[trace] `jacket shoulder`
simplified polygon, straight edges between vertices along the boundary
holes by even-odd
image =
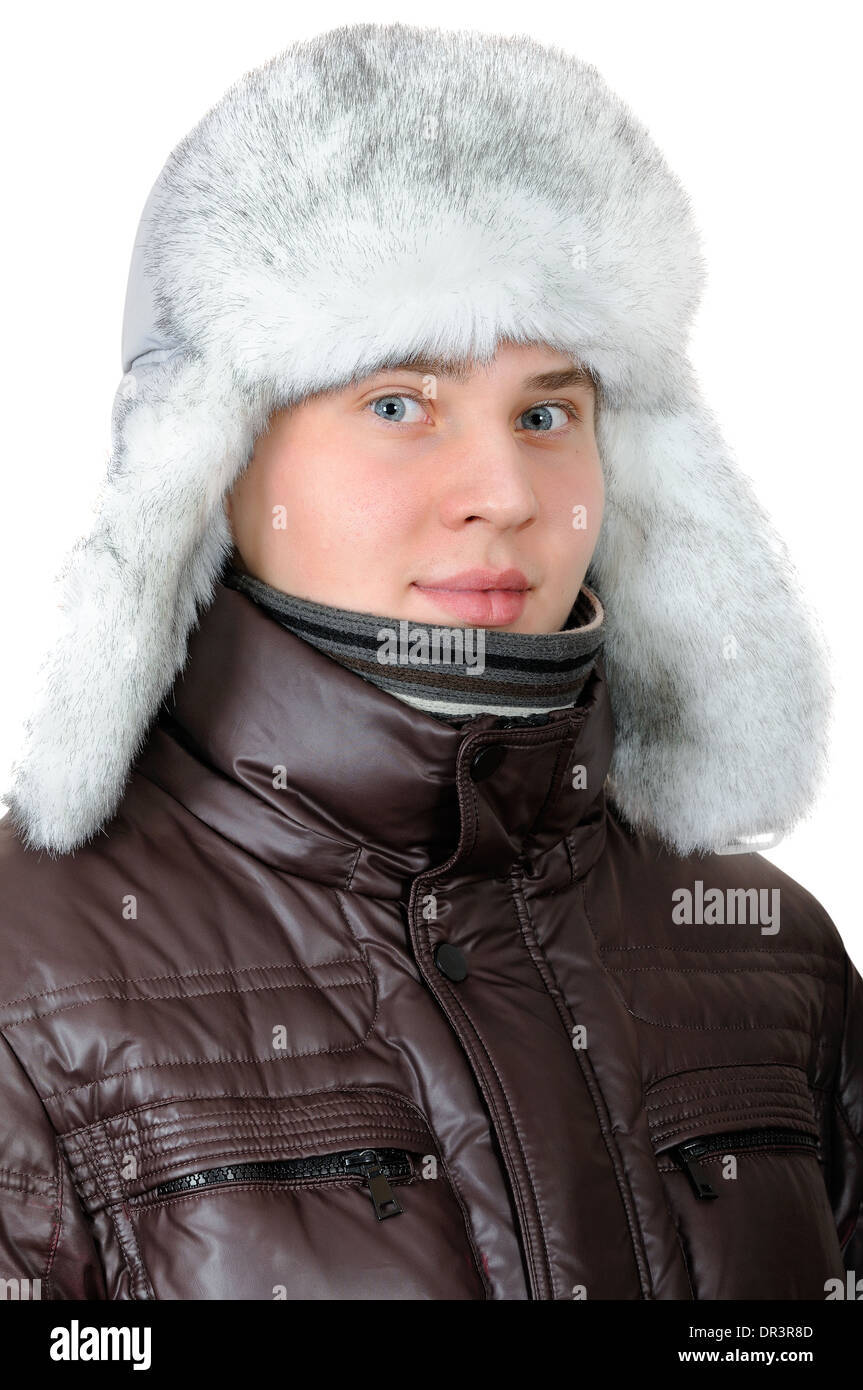
[[[18,1000],[72,984],[104,971],[105,961],[116,953],[118,930],[130,924],[124,920],[124,899],[135,892],[141,871],[133,872],[135,832],[125,824],[118,824],[115,833],[100,836],[74,852],[58,855],[25,847],[7,813],[0,822],[0,1008]]]
[[[655,926],[710,926],[731,930],[735,942],[742,942],[741,931],[750,947],[761,945],[791,952],[812,953],[843,963],[847,952],[838,928],[820,900],[800,882],[759,853],[678,855],[652,834],[627,827],[616,815],[609,816],[604,869],[625,899],[635,894]]]

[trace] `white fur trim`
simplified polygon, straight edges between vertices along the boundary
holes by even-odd
[[[16,764],[14,790],[8,798],[10,813],[28,847],[67,853],[92,836],[117,807],[132,764],[161,701],[185,661],[188,637],[198,613],[214,599],[214,580],[233,544],[223,505],[224,492],[250,456],[254,438],[253,422],[244,400],[220,381],[217,389],[202,362],[191,360],[160,368],[130,382],[119,437],[92,534],[76,545],[59,575],[62,618],[60,632],[41,667],[34,711],[28,720],[24,752]]]
[[[728,843],[770,833],[781,838],[808,810],[826,768],[829,685],[827,653],[808,610],[795,591],[795,578],[786,553],[748,482],[733,463],[712,416],[693,389],[673,414],[623,410],[601,413],[597,434],[606,478],[606,510],[589,577],[604,598],[606,613],[604,656],[616,728],[615,749],[609,775],[611,795],[631,825],[655,831],[680,852],[726,849]]]

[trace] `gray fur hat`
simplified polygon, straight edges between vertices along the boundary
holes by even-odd
[[[60,571],[62,631],[47,656],[7,803],[26,845],[66,854],[93,837],[114,813],[156,713],[186,659],[188,638],[233,545],[223,503],[273,410],[415,354],[489,360],[501,340],[544,343],[591,367],[602,391],[597,436],[605,474],[606,511],[588,579],[607,609],[605,661],[617,734],[607,790],[631,825],[651,830],[679,852],[741,849],[785,832],[808,810],[824,767],[829,688],[824,653],[785,552],[702,397],[686,353],[706,270],[687,198],[647,131],[589,63],[529,38],[361,22],[298,43],[240,79],[172,151],[148,199],[134,248],[123,334],[123,375],[112,416],[113,447],[93,531],[77,543]]]

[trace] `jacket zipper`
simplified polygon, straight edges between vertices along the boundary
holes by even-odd
[[[685,1172],[697,1198],[704,1200],[716,1198],[719,1193],[709,1184],[705,1170],[695,1161],[703,1155],[712,1152],[759,1146],[764,1144],[787,1145],[797,1145],[817,1150],[818,1141],[815,1136],[792,1130],[777,1128],[766,1128],[729,1132],[688,1141],[674,1146],[667,1151]]]
[[[402,1213],[403,1209],[394,1195],[388,1179],[408,1179],[414,1171],[408,1151],[384,1148],[345,1151],[290,1160],[277,1160],[235,1164],[203,1170],[159,1184],[149,1195],[160,1197],[197,1190],[218,1184],[264,1181],[279,1181],[292,1182],[361,1176],[365,1179],[378,1221]]]

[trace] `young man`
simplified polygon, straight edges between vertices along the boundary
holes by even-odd
[[[684,350],[704,271],[684,194],[644,130],[589,65],[531,40],[395,26],[354,25],[297,45],[236,85],[172,154],[146,206],[130,277],[114,454],[97,527],[64,570],[68,626],[51,654],[0,832],[0,1276],[59,1299],[823,1299],[863,1262],[863,987],[833,922],[807,891],[752,850],[792,826],[811,802],[824,757],[824,659],[786,564],[694,381]]]

